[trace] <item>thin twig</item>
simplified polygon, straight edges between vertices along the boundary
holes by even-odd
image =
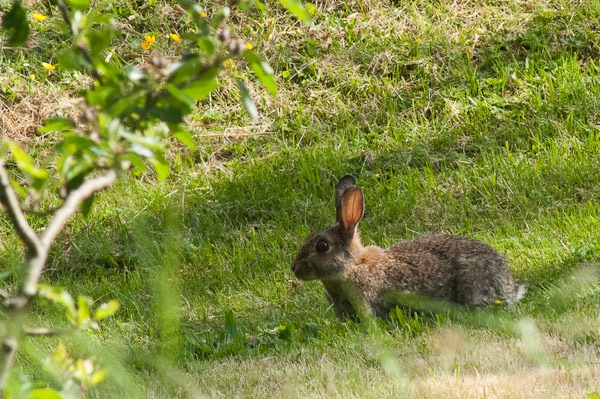
[[[42,244],[35,232],[31,227],[21,209],[19,201],[10,182],[10,178],[6,170],[4,162],[0,160],[0,201],[4,207],[19,237],[30,251],[37,254],[41,251]]]
[[[27,297],[32,297],[36,292],[36,287],[45,266],[48,252],[51,245],[64,226],[68,219],[77,211],[80,204],[96,192],[108,187],[113,184],[117,177],[117,173],[113,170],[110,171],[84,182],[81,186],[69,193],[63,204],[56,212],[39,238],[40,250],[35,256],[30,257],[26,265],[26,276],[20,292]]]
[[[42,336],[47,337],[57,336],[66,334],[68,331],[53,330],[46,328],[35,328],[23,327],[23,332],[26,336],[31,337],[38,337]]]
[[[113,170],[110,171],[86,181],[79,187],[69,193],[61,207],[57,209],[49,223],[40,237],[41,242],[45,247],[49,247],[63,227],[66,222],[77,210],[79,205],[93,194],[112,185],[117,177],[117,173]]]

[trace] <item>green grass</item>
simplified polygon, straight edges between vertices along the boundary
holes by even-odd
[[[276,72],[281,94],[271,99],[258,85],[250,85],[262,115],[257,123],[250,122],[239,106],[230,72],[223,73],[221,88],[189,119],[198,147],[195,151],[173,147],[173,175],[164,182],[149,176],[127,179],[99,196],[90,217],[72,221],[53,249],[44,282],[65,287],[75,295],[88,295],[100,301],[117,298],[123,308],[98,331],[75,339],[69,347],[79,355],[94,354],[110,368],[107,380],[88,395],[94,397],[166,397],[308,397],[373,398],[578,397],[599,390],[600,331],[599,238],[600,189],[599,130],[600,89],[598,1],[448,2],[371,0],[339,5],[319,2],[312,28],[301,27],[276,7],[236,18],[238,31],[266,55]],[[334,222],[333,188],[340,175],[353,173],[366,192],[366,213],[361,225],[364,243],[384,246],[434,232],[458,233],[484,240],[506,255],[514,275],[529,287],[527,297],[516,308],[432,316],[398,313],[389,321],[338,323],[328,306],[319,283],[295,281],[289,265],[307,233]],[[0,50],[3,107],[74,94],[76,79],[59,70],[49,74],[38,66],[61,47],[49,27],[37,28],[29,53]],[[122,0],[110,8],[129,29],[115,41],[115,59],[124,64],[143,61],[139,41],[148,33],[160,34],[157,49],[173,55],[178,50],[164,35],[187,28],[185,19],[151,17],[171,7],[159,1],[141,10]],[[6,284],[14,284],[21,254],[5,218],[0,219],[0,266],[15,271]],[[30,342],[18,365],[35,379],[46,375],[36,358],[55,347],[55,339]],[[52,137],[35,137],[35,117],[19,137],[40,152],[54,141]],[[46,322],[62,316],[56,308],[40,303],[34,307],[34,318]],[[206,135],[221,132],[250,134],[217,138]]]

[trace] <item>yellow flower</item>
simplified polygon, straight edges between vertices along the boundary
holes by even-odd
[[[43,68],[49,71],[55,70],[56,68],[56,66],[49,63],[43,62],[42,63]]]
[[[251,50],[253,49],[253,45],[251,43],[247,42],[246,44],[246,48],[247,50]]]
[[[48,17],[42,14],[36,13],[32,13],[32,16],[36,21],[41,22],[45,21]]]
[[[30,79],[35,80],[36,79],[36,75],[35,74],[31,74],[29,75]]]
[[[422,39],[419,38],[415,39],[415,43],[417,43],[417,44],[421,42],[421,40]]]
[[[498,300],[497,300],[493,303],[496,305],[501,305],[502,303],[502,301]]]
[[[200,17],[203,18],[207,16],[207,13],[203,11],[201,12],[200,13]]]
[[[181,42],[182,39],[181,39],[180,35],[179,35],[175,33],[171,33],[170,35],[171,39],[175,41],[176,42]]]
[[[229,70],[232,69],[233,65],[233,61],[232,59],[228,59],[223,62],[224,67]]]
[[[146,35],[144,36],[144,40],[141,44],[141,47],[145,50],[149,50],[153,43],[154,44],[156,40],[156,36],[154,35]]]

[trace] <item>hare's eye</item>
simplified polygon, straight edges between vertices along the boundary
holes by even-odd
[[[322,252],[326,252],[328,250],[330,245],[326,240],[322,239],[316,243],[316,251],[322,253]]]

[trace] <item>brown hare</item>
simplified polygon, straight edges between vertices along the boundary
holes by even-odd
[[[364,314],[373,314],[380,317],[386,317],[391,309],[398,304],[393,302],[393,293],[413,295],[463,305],[467,307],[485,307],[498,301],[512,305],[524,295],[525,287],[516,283],[502,256],[486,243],[461,236],[440,234],[404,242],[387,249],[362,245],[357,227],[363,215],[364,205],[363,191],[352,176],[346,175],[339,181],[336,190],[336,224],[329,228],[309,234],[291,266],[296,277],[303,280],[321,280],[337,317],[355,319]]]

